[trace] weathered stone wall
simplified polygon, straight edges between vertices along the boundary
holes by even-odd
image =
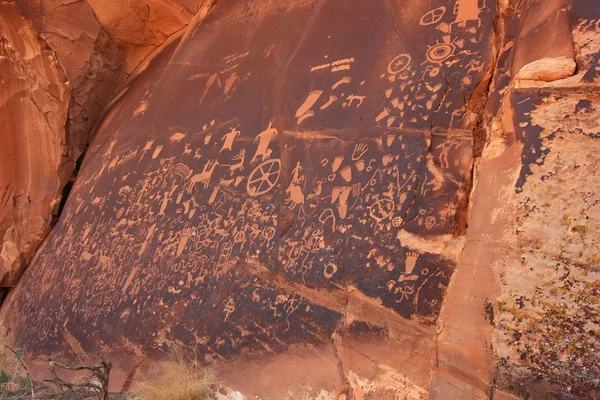
[[[17,281],[22,271],[21,267],[27,264],[36,248],[51,228],[52,212],[58,208],[63,184],[70,175],[73,167],[66,144],[66,127],[71,88],[53,53],[37,35],[30,22],[22,16],[13,3],[1,3],[0,8],[0,79],[2,86],[0,92],[0,223],[0,281],[10,284]]]
[[[0,172],[0,234],[2,249],[0,286],[13,287],[52,225],[60,204],[64,187],[68,185],[78,160],[87,147],[88,140],[107,103],[124,80],[150,52],[185,27],[195,14],[204,14],[214,2],[201,0],[163,1],[131,1],[116,8],[114,1],[18,0],[4,3],[2,35],[5,52],[2,95],[7,99],[2,102],[5,113],[2,126],[4,145],[0,150],[4,167]],[[35,92],[36,111],[22,101]],[[68,115],[64,115],[63,104],[68,108]],[[42,89],[50,96],[40,96]],[[61,79],[60,86],[52,80]],[[126,36],[131,43],[122,40]],[[52,92],[60,87],[59,93]],[[19,24],[24,26],[22,33]]]
[[[340,3],[334,0],[260,1],[223,0],[213,3],[126,2],[124,14],[98,0],[54,7],[88,7],[99,27],[94,35],[112,38],[102,54],[120,54],[119,75],[144,58],[142,64],[107,106],[60,219],[0,312],[3,323],[11,327],[10,341],[27,349],[33,373],[43,375],[47,354],[75,359],[99,351],[116,364],[112,383],[126,389],[151,364],[173,348],[184,347],[215,368],[224,383],[251,398],[378,399],[530,398],[593,399],[599,395],[599,218],[596,169],[599,151],[600,7],[594,0],[480,0],[382,1]],[[57,58],[65,66],[70,56],[55,49]],[[91,94],[98,79],[87,76]],[[146,59],[144,55],[164,41],[161,48]],[[193,14],[195,18],[185,31],[179,31]]]
[[[358,1],[341,9],[336,1],[265,2],[221,1],[206,18],[191,25],[179,43],[173,42],[116,100],[97,131],[60,220],[4,307],[5,320],[20,343],[37,356],[61,351],[73,356],[97,350],[110,354],[120,374],[114,382],[121,382],[145,360],[154,360],[167,349],[179,345],[195,346],[204,362],[217,361],[234,386],[274,399],[285,393],[354,392],[375,397],[409,392],[422,399],[427,395],[432,366],[435,361],[436,321],[462,245],[472,166],[472,131],[479,121],[475,108],[491,75],[494,4],[483,7],[471,2],[455,9],[440,4],[377,1],[365,10]],[[307,375],[272,375],[266,365],[303,369]],[[262,368],[255,380],[232,374],[250,363]],[[34,292],[26,288],[39,280],[45,283]]]
[[[499,56],[485,116],[488,127],[488,142],[476,166],[467,241],[438,324],[441,332],[438,344],[440,364],[432,389],[437,398],[468,395],[482,398],[491,394],[503,399],[509,392],[522,398],[554,398],[569,399],[596,398],[598,394],[598,339],[599,335],[598,270],[600,252],[598,234],[600,213],[596,190],[600,127],[598,122],[599,5],[589,1],[502,2],[497,23]]]

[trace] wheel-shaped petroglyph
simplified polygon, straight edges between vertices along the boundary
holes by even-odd
[[[247,191],[249,195],[256,196],[267,193],[269,191],[277,184],[281,170],[281,163],[279,159],[274,159],[263,162],[254,169],[248,178],[247,185]]]
[[[453,54],[455,47],[453,44],[447,43],[439,43],[430,47],[427,52],[427,58],[430,62],[435,63],[440,63],[448,58]]]
[[[391,74],[396,74],[401,72],[408,67],[411,61],[411,57],[408,53],[404,53],[397,56],[389,63],[388,68],[388,72]]]
[[[423,15],[419,21],[420,25],[425,26],[433,24],[439,22],[444,15],[446,11],[446,6],[442,6],[435,9],[431,10]]]

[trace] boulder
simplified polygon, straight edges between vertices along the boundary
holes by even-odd
[[[551,58],[547,57],[532,62],[522,67],[514,78],[517,80],[524,80],[543,81],[548,82],[566,78],[574,75],[576,68],[576,64],[573,59],[566,57]]]

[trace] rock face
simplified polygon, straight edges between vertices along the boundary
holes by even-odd
[[[175,2],[153,1],[132,1],[127,3],[127,10],[138,10],[122,18],[115,18],[113,1],[17,0],[3,4],[2,27],[3,49],[2,94],[2,169],[0,173],[0,234],[2,250],[0,261],[0,286],[13,287],[37,248],[50,229],[61,200],[63,189],[74,171],[76,162],[86,147],[91,130],[98,121],[106,104],[126,77],[150,52],[187,24],[193,15],[205,13],[213,2],[192,0]],[[26,104],[28,96],[37,109]],[[128,34],[129,43],[120,39],[124,34]]]
[[[457,397],[482,398],[488,393],[502,397],[508,392],[523,398],[593,399],[599,396],[598,342],[600,309],[597,296],[599,267],[598,222],[600,213],[595,186],[599,128],[598,121],[600,36],[600,6],[592,1],[532,2],[517,5],[505,4],[499,10],[498,61],[485,114],[488,125],[488,142],[476,167],[466,243],[438,323],[443,329],[438,342],[439,368],[433,380],[432,393],[439,399]],[[570,77],[560,73],[555,81],[534,80],[524,81],[512,77],[534,65],[548,65],[546,57],[565,60],[575,57],[578,72]]]
[[[213,364],[223,382],[251,398],[377,399],[474,398],[594,398],[598,393],[598,253],[599,213],[594,167],[598,162],[598,77],[600,8],[591,1],[383,1],[341,3],[331,0],[258,1],[222,0],[215,5],[181,4],[162,19],[167,2],[127,3],[140,17],[139,23],[98,1],[88,1],[99,21],[112,21],[106,32],[126,55],[119,71],[128,71],[148,48],[165,42],[128,81],[106,109],[59,221],[0,310],[2,322],[11,327],[10,341],[28,350],[32,370],[43,375],[45,355],[77,358],[98,351],[115,363],[114,385],[125,388],[155,360],[174,347],[192,349],[206,364]],[[164,23],[190,17],[196,16],[183,35],[167,36],[181,25]],[[132,28],[141,35],[131,40]]]
[[[30,23],[21,15],[13,3],[1,3],[0,8],[0,78],[2,85],[0,93],[0,147],[2,154],[0,161],[0,235],[2,242],[0,252],[0,279],[4,285],[14,285],[22,272],[22,267],[28,263],[35,249],[50,229],[53,210],[58,208],[62,186],[71,173],[66,145],[66,125],[71,88],[53,53],[37,35]]]

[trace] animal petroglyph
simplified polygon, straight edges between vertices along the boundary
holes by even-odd
[[[196,183],[203,183],[205,189],[208,188],[210,180],[214,171],[218,164],[218,160],[209,160],[205,165],[202,172],[194,175],[190,178],[188,186],[188,191],[192,192]]]
[[[237,162],[233,164],[221,164],[224,166],[228,166],[229,168],[228,170],[230,175],[234,175],[237,171],[242,171],[244,168],[245,153],[246,151],[247,150],[243,149],[238,153],[232,157],[232,160]]]

